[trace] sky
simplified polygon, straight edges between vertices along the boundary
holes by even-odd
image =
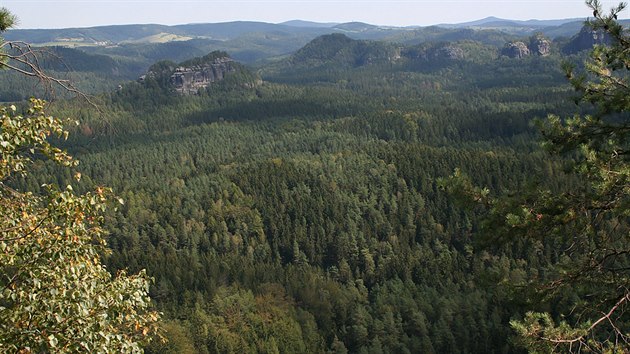
[[[359,21],[377,25],[398,26],[425,26],[443,23],[458,23],[476,20],[490,16],[516,20],[545,19],[586,18],[591,14],[583,0],[374,0],[367,1],[351,0],[231,0],[25,0],[0,0],[0,6],[8,9],[19,18],[18,29],[86,27],[119,24],[142,24],[153,23],[169,25],[195,23],[213,23],[243,20],[276,23],[297,19],[320,22],[344,22]],[[606,10],[620,1],[601,1]],[[628,18],[629,9],[623,12],[621,17]]]

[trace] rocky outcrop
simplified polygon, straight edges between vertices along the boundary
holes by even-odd
[[[466,52],[456,44],[452,43],[426,43],[418,46],[406,48],[403,53],[403,56],[415,62],[436,62],[447,61],[462,60],[466,58]]]
[[[541,56],[547,56],[551,54],[552,45],[551,41],[540,34],[537,34],[529,38],[528,45],[523,41],[518,41],[508,42],[501,51],[501,55],[519,59],[532,55]]]
[[[461,60],[465,58],[465,54],[463,49],[452,45],[446,45],[441,47],[440,47],[435,50],[434,55],[435,59],[442,60]]]
[[[184,95],[190,95],[197,94],[211,85],[215,83],[224,82],[227,77],[232,76],[227,85],[235,85],[241,87],[252,88],[262,83],[260,79],[257,75],[253,74],[242,65],[231,58],[225,52],[215,51],[203,57],[192,59],[179,64],[169,61],[160,61],[151,66],[147,74],[138,79],[139,83],[156,82],[160,86],[173,92]]]
[[[563,49],[564,54],[574,54],[584,50],[588,50],[592,49],[596,45],[605,45],[610,44],[611,39],[609,35],[602,30],[594,30],[589,26],[584,26],[578,34],[571,38],[571,39]]]
[[[519,41],[510,42],[505,45],[501,52],[502,55],[512,58],[516,58],[518,59],[526,57],[530,55],[530,50],[527,45],[523,42]]]
[[[541,56],[548,56],[551,52],[551,41],[543,36],[541,35],[535,35],[530,38],[529,50],[531,54]]]
[[[226,75],[237,70],[234,64],[234,60],[228,57],[221,57],[213,60],[212,62],[188,67],[184,66],[177,67],[170,77],[169,81],[175,91],[181,94],[196,94],[199,90],[207,87],[212,83],[220,81],[224,79]]]

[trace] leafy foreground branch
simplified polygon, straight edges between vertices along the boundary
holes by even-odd
[[[62,138],[67,135],[61,120],[44,114],[44,101],[31,100],[31,105],[25,115],[17,114],[15,106],[0,108],[0,352],[103,352],[140,352],[142,343],[150,340],[157,330],[158,314],[152,310],[148,295],[149,279],[144,272],[131,276],[122,271],[113,277],[102,264],[99,255],[106,251],[102,223],[104,210],[111,204],[112,194],[109,189],[101,187],[84,195],[76,195],[69,185],[63,190],[47,184],[42,195],[14,190],[6,184],[13,176],[26,174],[29,166],[36,157],[44,156],[66,167],[76,166],[77,162],[65,152],[51,145],[48,139],[52,137]]]
[[[628,303],[630,298],[630,114],[630,34],[616,19],[626,5],[622,3],[607,14],[603,12],[599,0],[589,0],[585,3],[592,9],[594,18],[590,23],[594,31],[605,33],[610,44],[595,47],[585,65],[586,73],[576,74],[570,65],[565,66],[567,77],[579,96],[578,103],[583,103],[592,114],[574,116],[566,119],[553,115],[539,125],[544,139],[543,144],[551,153],[569,156],[574,168],[575,186],[561,186],[556,190],[525,190],[511,196],[491,197],[488,190],[478,188],[459,170],[450,178],[441,181],[443,187],[476,208],[485,209],[486,219],[481,223],[488,242],[516,245],[537,244],[548,250],[547,266],[530,277],[528,287],[532,292],[524,296],[531,306],[540,311],[527,313],[524,319],[511,322],[522,344],[532,352],[589,352],[630,353],[630,315]]]

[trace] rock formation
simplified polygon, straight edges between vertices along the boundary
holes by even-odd
[[[410,47],[404,49],[402,56],[413,61],[438,62],[444,61],[461,60],[466,58],[466,51],[454,43],[426,43],[418,46]]]
[[[518,41],[508,42],[501,51],[501,55],[507,56],[507,57],[520,59],[531,55],[542,56],[550,56],[552,44],[550,40],[546,38],[541,34],[537,34],[529,37],[529,44],[527,44],[523,41]]]
[[[540,56],[548,56],[551,52],[551,41],[540,34],[531,37],[529,47],[530,53]]]
[[[170,61],[160,61],[151,66],[147,74],[140,77],[138,81],[145,84],[148,80],[157,81],[157,84],[173,92],[184,95],[191,95],[198,94],[200,90],[208,88],[211,84],[223,81],[230,75],[239,75],[229,83],[248,88],[258,86],[261,82],[260,78],[248,71],[245,67],[228,56],[225,52],[216,51],[200,58],[196,58],[177,64]]]
[[[580,32],[572,38],[563,49],[563,52],[567,54],[574,54],[584,50],[590,50],[593,46],[601,44],[610,44],[610,37],[605,32],[601,30],[597,31],[588,26],[583,26]]]
[[[188,67],[184,66],[177,67],[174,72],[170,77],[169,81],[175,91],[181,94],[196,94],[200,89],[208,87],[212,83],[223,80],[228,73],[235,72],[234,60],[228,57],[221,57],[213,60],[212,62]]]
[[[524,42],[520,41],[516,41],[514,42],[510,42],[505,45],[501,52],[502,55],[512,58],[516,58],[520,59],[530,55],[530,50]]]
[[[452,45],[446,45],[441,47],[440,47],[435,50],[434,55],[435,59],[458,60],[464,59],[465,55],[464,51],[462,48]]]

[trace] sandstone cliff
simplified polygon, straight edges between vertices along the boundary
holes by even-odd
[[[551,52],[551,41],[540,34],[530,37],[530,42],[528,47],[531,53],[535,55],[542,56],[548,56]]]
[[[501,52],[502,55],[512,58],[516,58],[520,59],[530,55],[530,51],[528,47],[524,42],[520,41],[516,41],[514,42],[510,42],[505,45]]]
[[[519,59],[532,55],[541,56],[547,56],[551,54],[552,42],[541,34],[537,34],[530,37],[527,44],[523,41],[514,41],[506,43],[501,51],[501,55]]]
[[[610,38],[605,32],[601,31],[597,31],[593,30],[590,26],[583,26],[580,32],[571,39],[563,49],[563,52],[567,54],[574,54],[584,50],[589,50],[593,48],[593,46],[601,44],[610,44]]]
[[[139,81],[153,80],[163,87],[181,95],[192,95],[197,94],[211,86],[213,84],[223,82],[227,80],[234,84],[246,87],[252,87],[258,84],[260,81],[256,76],[248,71],[245,67],[228,56],[226,52],[216,51],[202,57],[189,60],[178,64],[168,61],[158,62],[151,67],[146,75],[140,77]]]
[[[187,66],[178,66],[170,76],[169,81],[175,91],[181,94],[196,94],[201,89],[207,88],[211,84],[222,80],[230,73],[237,71],[234,60],[228,57],[219,57],[210,62],[199,65]]]

